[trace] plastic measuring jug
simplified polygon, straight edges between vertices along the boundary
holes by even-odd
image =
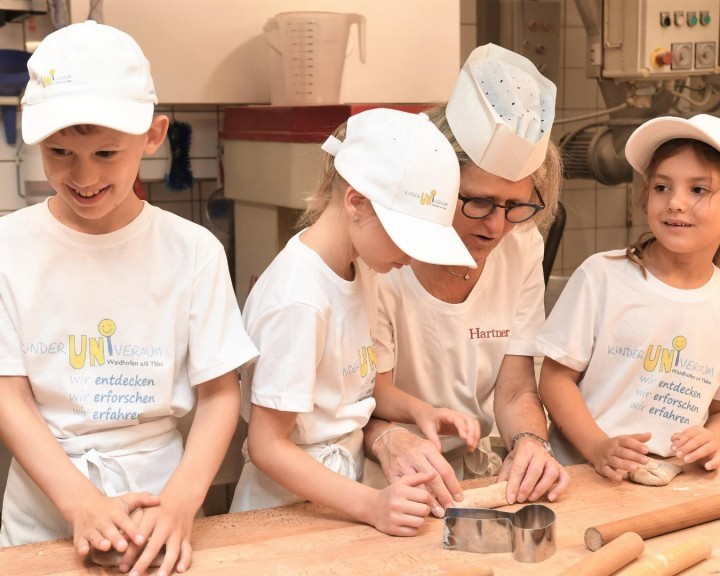
[[[271,104],[276,105],[322,105],[339,103],[342,78],[346,56],[352,48],[352,44],[348,47],[350,27],[355,23],[358,32],[360,60],[365,63],[365,17],[359,14],[324,12],[282,12],[269,19],[264,28],[265,37],[272,49],[273,55],[271,70]]]

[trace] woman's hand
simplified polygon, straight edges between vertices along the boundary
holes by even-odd
[[[506,497],[509,504],[520,503],[527,501],[534,502],[546,493],[549,501],[555,501],[564,491],[570,483],[570,476],[561,464],[547,452],[540,442],[530,437],[524,437],[517,441],[514,448],[505,459],[498,474],[497,482],[508,480]]]
[[[430,475],[430,479],[425,485],[426,490],[430,492],[433,498],[431,506],[433,515],[441,518],[444,514],[444,509],[453,505],[462,499],[462,489],[451,466],[442,455],[434,443],[404,429],[398,429],[383,434],[373,445],[372,450],[378,460],[389,483],[392,483],[406,476],[413,475],[418,473]]]
[[[415,423],[426,438],[434,444],[438,451],[442,450],[439,435],[456,435],[466,442],[469,453],[476,449],[480,440],[480,423],[475,417],[447,408],[436,408],[428,404],[415,414]]]

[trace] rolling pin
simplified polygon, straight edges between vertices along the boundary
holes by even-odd
[[[504,481],[479,488],[471,489],[467,489],[463,491],[464,498],[462,502],[457,502],[454,506],[465,508],[495,508],[508,505],[506,497],[507,481]]]
[[[653,555],[647,559],[643,559],[618,573],[618,576],[673,576],[703,560],[707,559],[712,553],[712,543],[706,536],[695,535],[686,538],[664,552]]]
[[[720,494],[696,499],[672,506],[651,511],[589,528],[585,532],[584,540],[588,549],[594,551],[626,532],[635,532],[645,539],[715,520],[720,519]]]
[[[609,543],[558,574],[560,576],[609,576],[628,564],[642,554],[644,547],[643,539],[635,532],[625,532]]]

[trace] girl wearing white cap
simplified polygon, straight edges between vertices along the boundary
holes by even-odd
[[[564,490],[570,478],[548,450],[546,418],[538,396],[534,372],[535,338],[544,320],[543,241],[537,227],[551,221],[557,206],[561,173],[558,152],[549,141],[554,112],[555,87],[527,59],[495,45],[477,48],[466,61],[448,105],[427,112],[453,146],[461,165],[460,195],[452,222],[477,266],[447,266],[417,261],[380,279],[380,319],[377,344],[378,382],[388,382],[436,406],[447,406],[478,419],[483,439],[477,449],[469,452],[453,438],[443,438],[441,451],[419,435],[375,419],[366,428],[366,451],[381,463],[382,473],[374,463],[366,467],[369,482],[376,486],[414,471],[435,470],[439,475],[428,485],[436,499],[436,515],[462,497],[458,479],[499,474],[498,480],[508,480],[507,502],[535,500],[547,492],[552,501]],[[509,455],[503,466],[488,439],[495,420]]]
[[[640,199],[650,230],[627,249],[591,255],[572,276],[541,332],[539,344],[546,356],[541,373],[540,392],[552,419],[551,438],[560,460],[569,463],[589,461],[599,473],[616,481],[657,463],[649,460],[648,453],[700,464],[710,471],[720,466],[720,367],[714,335],[720,322],[720,199],[715,197],[720,186],[720,118],[702,114],[692,118],[662,117],[647,121],[632,134],[625,148],[627,160],[644,178]]]
[[[354,116],[323,145],[327,155],[319,188],[306,214],[310,226],[293,237],[254,285],[243,312],[246,327],[261,356],[242,367],[242,415],[249,423],[246,458],[230,511],[249,510],[308,500],[328,506],[392,535],[414,535],[430,511],[430,496],[421,486],[432,480],[434,473],[416,474],[379,491],[358,482],[363,472],[363,428],[372,414],[419,424],[438,433],[458,433],[463,444],[474,448],[480,438],[476,419],[447,409],[437,409],[390,386],[377,386],[373,338],[378,298],[373,271],[381,274],[408,264],[410,257],[451,265],[473,266],[474,262],[451,226],[459,181],[459,166],[451,146],[426,116],[376,108]]]

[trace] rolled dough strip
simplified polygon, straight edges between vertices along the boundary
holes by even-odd
[[[463,501],[456,503],[456,506],[466,508],[494,508],[509,505],[506,498],[507,480],[484,487],[472,489],[467,489],[463,491],[464,497]]]
[[[108,567],[118,567],[124,554],[114,549],[107,551],[101,551],[96,549],[92,549],[90,555],[90,560],[96,565]],[[151,567],[159,567],[162,563],[164,559],[164,547],[150,564]]]
[[[677,475],[682,472],[682,467],[670,462],[650,458],[648,463],[637,468],[629,474],[629,479],[634,482],[645,485],[652,486],[662,486],[666,485]]]

